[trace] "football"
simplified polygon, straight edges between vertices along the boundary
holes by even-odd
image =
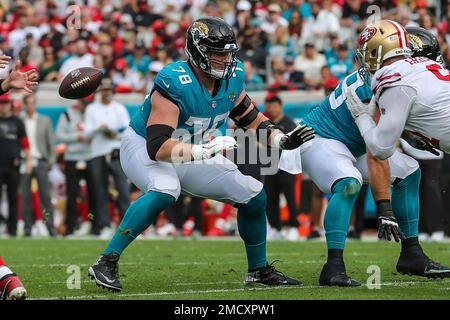
[[[59,95],[64,98],[69,99],[81,99],[86,97],[94,93],[100,84],[103,76],[102,72],[98,69],[89,67],[83,67],[72,70],[69,74],[67,74],[60,85],[59,90]]]

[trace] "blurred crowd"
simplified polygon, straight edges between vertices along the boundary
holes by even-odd
[[[247,91],[268,91],[264,107],[268,116],[279,125],[290,128],[295,122],[283,115],[283,102],[278,95],[279,91],[316,90],[333,91],[342,78],[356,68],[353,57],[355,41],[371,14],[379,12],[370,5],[377,5],[383,18],[391,18],[406,26],[418,25],[432,31],[439,39],[444,59],[450,67],[450,4],[445,0],[286,0],[282,1],[134,0],[90,0],[80,1],[62,0],[10,1],[0,0],[0,52],[22,61],[22,71],[38,69],[40,82],[59,82],[73,69],[79,67],[95,67],[101,69],[105,76],[95,100],[79,100],[60,116],[55,132],[46,117],[36,112],[36,96],[7,95],[0,97],[0,109],[10,111],[23,119],[30,141],[33,164],[30,172],[23,169],[16,207],[3,201],[0,210],[0,234],[49,235],[81,236],[91,234],[108,239],[131,201],[141,194],[127,180],[120,167],[120,138],[130,119],[125,107],[114,100],[114,94],[148,93],[158,72],[167,64],[175,60],[186,58],[184,50],[186,31],[192,21],[206,15],[223,17],[235,29],[241,48],[237,56],[245,65]],[[308,235],[312,238],[323,236],[321,221],[327,197],[299,176],[291,176],[281,172],[274,176],[261,177],[254,167],[248,166],[240,169],[263,180],[268,193],[269,238],[297,240]],[[173,235],[203,235],[222,236],[236,233],[236,211],[230,206],[183,196],[142,236]],[[444,224],[446,212],[450,212],[445,192],[438,209],[433,208],[440,216],[427,224],[423,234],[431,236],[438,231],[443,237],[448,227]],[[365,199],[362,194],[360,205],[355,211],[354,234],[357,239],[363,229],[361,214]],[[448,158],[440,161],[438,176],[449,177]],[[435,181],[439,193],[449,189],[448,178],[442,186]],[[108,117],[109,126],[103,126],[103,117]]]
[[[353,55],[354,41],[372,13],[379,14],[371,5],[377,5],[383,17],[395,19],[405,26],[418,25],[430,30],[439,37],[446,62],[450,60],[449,41],[449,4],[444,0],[325,0],[249,1],[170,0],[166,1],[146,0],[89,0],[79,1],[63,0],[9,1],[1,0],[0,5],[0,52],[20,58],[23,62],[23,69],[37,68],[40,73],[40,81],[59,81],[72,69],[79,66],[93,66],[103,70],[106,75],[112,79],[119,93],[136,92],[146,93],[152,86],[156,73],[173,60],[185,58],[184,47],[186,30],[193,20],[204,15],[221,16],[235,28],[241,48],[237,57],[245,63],[247,71],[248,90],[275,90],[318,89],[327,85],[331,86],[354,68]]]

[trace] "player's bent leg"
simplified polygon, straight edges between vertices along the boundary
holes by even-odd
[[[355,167],[356,159],[345,145],[341,141],[317,137],[307,143],[307,147],[301,149],[301,159],[303,172],[309,176],[321,191],[327,194],[331,194],[336,181],[346,178],[353,177],[362,183],[361,172]]]
[[[351,216],[352,209],[361,188],[361,182],[353,177],[342,179],[336,182],[332,189],[333,193],[325,213],[324,225],[326,233],[326,237],[328,250],[328,259],[321,272],[319,280],[319,284],[323,286],[336,286],[353,287],[361,285],[359,282],[347,276],[343,257],[343,253]]]
[[[324,225],[326,233],[328,252],[328,259],[322,270],[319,280],[319,284],[323,285],[342,286],[359,286],[359,282],[348,277],[345,271],[345,264],[343,258],[343,252],[350,222],[352,210],[362,184],[362,179],[361,174],[355,166],[356,159],[344,144],[335,140],[318,137],[311,141],[307,147],[302,150],[301,157],[303,171],[308,174],[315,184],[324,192],[333,194],[326,211]]]
[[[0,300],[22,300],[26,299],[27,292],[19,278],[13,271],[7,267],[1,256],[0,257]]]
[[[185,164],[175,165],[179,176],[183,192],[197,197],[208,198],[232,204],[238,208],[238,226],[240,235],[244,241],[247,255],[249,273],[245,281],[246,284],[281,285],[297,285],[301,283],[297,280],[286,276],[267,263],[266,250],[266,204],[267,198],[262,183],[249,176],[243,175],[234,164],[220,155],[218,155],[204,164]]]
[[[127,246],[155,221],[160,212],[177,199],[181,189],[179,181],[173,166],[167,163],[156,162],[149,159],[146,150],[145,139],[132,133],[128,133],[123,140],[121,151],[121,163],[124,171],[134,184],[145,192],[141,197],[131,204],[125,214],[119,227],[103,253],[98,259],[96,263],[89,268],[89,276],[96,281],[98,286],[114,291],[121,291],[122,287],[119,277],[118,268],[118,263],[120,256]]]

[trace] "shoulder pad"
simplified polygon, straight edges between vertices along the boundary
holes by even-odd
[[[399,67],[397,63],[395,63],[384,67],[378,70],[374,75],[371,83],[371,87],[374,94],[380,92],[383,87],[391,86],[393,83],[398,82],[402,79],[402,71]]]
[[[234,78],[241,79],[245,80],[245,76],[246,74],[244,65],[239,59],[237,62],[237,65],[233,75],[231,76]]]

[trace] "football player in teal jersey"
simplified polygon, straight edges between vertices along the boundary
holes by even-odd
[[[245,91],[244,84],[245,75],[242,63],[235,59],[238,46],[233,29],[220,18],[206,17],[195,21],[187,31],[186,51],[189,61],[180,61],[167,65],[157,76],[153,90],[146,98],[141,108],[133,117],[123,139],[120,154],[122,167],[131,181],[145,193],[129,207],[117,231],[103,253],[89,269],[89,274],[99,286],[115,291],[122,290],[118,272],[119,257],[128,245],[155,221],[159,213],[176,200],[181,193],[230,203],[238,208],[238,223],[239,233],[244,241],[248,260],[248,273],[244,282],[248,284],[257,283],[267,285],[299,285],[300,281],[284,275],[267,262],[266,251],[266,195],[260,182],[239,172],[235,164],[224,157],[221,152],[237,147],[234,138],[227,136],[219,136],[208,142],[212,132],[229,118],[235,121],[238,127],[256,131],[262,143],[281,149],[294,149],[314,137],[314,131],[306,125],[301,125],[288,134],[281,132],[255,107]]]
[[[344,78],[333,92],[301,121],[315,130],[317,137],[296,150],[289,151],[283,150],[279,168],[292,173],[306,172],[321,190],[332,195],[325,214],[324,224],[328,250],[328,259],[322,270],[319,280],[319,285],[342,286],[352,287],[361,285],[359,281],[352,279],[347,275],[343,257],[344,248],[353,207],[363,182],[370,182],[377,207],[377,214],[379,225],[379,238],[390,240],[392,236],[397,242],[402,241],[402,250],[397,265],[397,271],[402,274],[410,274],[428,277],[450,277],[450,269],[433,261],[425,255],[418,242],[420,168],[416,160],[396,150],[388,160],[379,160],[366,151],[366,145],[362,136],[349,109],[347,92],[351,89],[361,102],[368,104],[369,113],[378,118],[379,112],[372,99],[373,94],[363,67]],[[411,137],[410,141],[417,147],[424,141],[418,137]],[[421,148],[433,152],[425,142]],[[423,52],[417,49],[417,56]],[[392,183],[392,197],[389,191]],[[423,35],[412,29],[411,32]],[[437,49],[436,56],[440,53]]]

